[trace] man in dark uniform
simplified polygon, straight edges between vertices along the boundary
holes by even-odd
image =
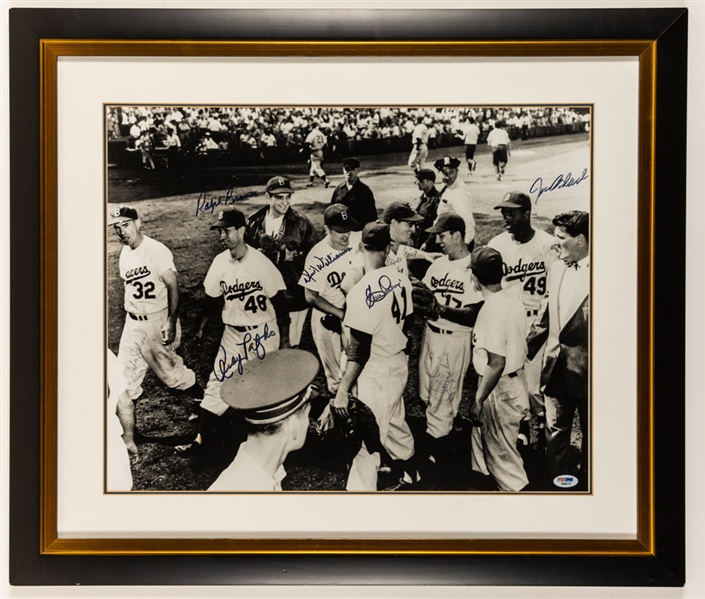
[[[314,227],[305,215],[290,206],[293,192],[289,179],[279,176],[270,178],[266,186],[266,194],[270,203],[247,218],[245,237],[246,243],[259,250],[272,261],[281,273],[287,288],[286,297],[291,319],[289,335],[291,346],[295,347],[299,345],[304,323],[309,307],[305,299],[303,288],[297,284],[303,272],[306,257],[317,240]]]
[[[359,180],[360,162],[355,158],[346,158],[343,162],[344,181],[336,187],[333,193],[331,204],[342,203],[348,207],[349,216],[357,222],[360,231],[369,222],[377,221],[378,216],[374,196],[370,188]]]
[[[435,185],[436,176],[434,171],[430,169],[421,169],[415,172],[418,189],[422,192],[417,201],[419,203],[414,207],[417,213],[424,218],[424,222],[419,224],[415,236],[415,247],[420,248],[422,244],[431,238],[429,242],[435,246],[428,251],[440,251],[440,247],[435,242],[435,237],[425,231],[432,226],[437,217],[438,206],[441,199],[441,195]]]

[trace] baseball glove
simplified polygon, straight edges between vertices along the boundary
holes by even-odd
[[[336,316],[332,314],[325,314],[321,319],[322,325],[327,329],[335,333],[340,334],[342,333],[342,323],[340,319]]]
[[[412,282],[412,298],[414,309],[414,313],[430,320],[438,320],[440,313],[440,306],[433,293],[426,285],[419,281]]]

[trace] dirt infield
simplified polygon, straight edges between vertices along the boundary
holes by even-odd
[[[323,236],[322,213],[330,201],[333,187],[342,180],[340,163],[323,164],[333,185],[326,190],[319,180],[313,188],[306,188],[307,170],[304,163],[276,168],[231,168],[188,171],[108,170],[108,203],[131,203],[141,215],[143,232],[167,245],[173,253],[180,285],[180,319],[183,329],[180,352],[203,386],[208,379],[223,327],[211,322],[201,342],[195,344],[193,335],[198,323],[203,280],[214,256],[222,250],[215,233],[208,229],[214,218],[210,210],[203,210],[203,202],[223,197],[245,197],[236,204],[247,216],[266,203],[263,184],[276,173],[290,177],[295,191],[292,207],[305,213]],[[140,456],[132,462],[135,490],[205,490],[219,473],[218,468],[194,468],[189,459],[178,456],[172,447],[194,437],[199,422],[188,417],[198,411],[192,400],[166,388],[150,370],[143,385],[144,393],[136,405]],[[539,177],[545,189],[560,175],[571,173],[576,180],[585,169],[591,175],[591,160],[588,134],[579,134],[514,143],[504,179],[497,182],[486,145],[477,149],[478,168],[472,175],[467,170],[462,147],[451,148],[449,154],[462,159],[460,175],[468,184],[473,195],[477,227],[476,245],[482,245],[504,230],[494,206],[506,192],[517,189],[527,193]],[[284,489],[338,491],[345,489],[345,469],[332,448],[326,446],[311,429],[304,449],[290,455],[285,465],[288,474],[283,483]],[[365,157],[360,178],[373,190],[379,211],[394,200],[410,200],[418,196],[414,176],[406,164],[407,154]],[[485,490],[486,482],[469,473],[469,430],[453,431],[452,458],[445,469],[423,485],[421,490]],[[122,245],[109,227],[107,231],[107,309],[108,345],[116,354],[125,316],[123,308],[123,285],[118,272],[118,258]],[[542,193],[533,207],[533,221],[536,227],[552,232],[550,220],[557,213],[573,209],[590,210],[591,177],[576,185]],[[422,323],[418,323],[414,332],[409,379],[405,395],[407,417],[417,440],[424,429],[424,407],[417,395],[417,364]],[[530,480],[540,468],[540,458],[532,447],[524,454]],[[475,392],[476,375],[468,373],[460,413],[466,414],[468,394]],[[307,321],[301,347],[316,353]],[[431,150],[427,166],[445,153]],[[322,373],[316,380],[322,390],[326,388]],[[381,477],[380,489],[393,483]]]

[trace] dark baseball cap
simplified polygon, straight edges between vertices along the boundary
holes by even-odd
[[[319,361],[312,353],[298,349],[283,349],[266,353],[262,359],[253,357],[244,363],[241,374],[236,373],[224,382],[221,388],[221,397],[224,402],[241,413],[247,421],[257,424],[270,424],[284,419],[295,412],[303,404],[310,399],[309,386],[313,381],[319,370]]]
[[[373,221],[365,225],[362,231],[361,241],[366,248],[375,251],[380,251],[385,249],[390,244],[391,240],[389,225],[381,221]]]
[[[226,228],[233,227],[237,228],[244,227],[246,223],[246,219],[243,213],[236,208],[233,208],[228,210],[223,210],[218,212],[217,221],[210,228],[211,230],[221,228]]]
[[[439,171],[445,168],[453,168],[457,169],[460,165],[460,161],[457,158],[446,156],[440,159],[439,159],[434,162],[434,167]]]
[[[532,203],[530,197],[525,193],[518,191],[513,191],[505,194],[501,203],[495,206],[494,209],[509,208],[531,209]]]
[[[359,223],[349,215],[348,206],[338,203],[328,206],[324,212],[324,224],[334,231],[341,233],[345,233],[358,229]]]
[[[358,159],[351,157],[343,159],[343,168],[347,170],[356,169],[360,168],[360,163]]]
[[[504,273],[504,267],[501,254],[496,249],[486,246],[482,246],[473,250],[471,257],[471,266],[473,273],[482,278],[500,281]]]
[[[407,203],[399,202],[393,202],[385,208],[381,219],[386,223],[390,224],[392,220],[403,221],[414,223],[423,221],[424,217],[415,212]]]
[[[448,231],[459,231],[464,237],[466,230],[466,225],[464,219],[460,216],[452,212],[447,212],[440,215],[433,226],[425,230],[427,233],[438,234]]]
[[[288,178],[280,176],[275,176],[268,181],[266,185],[266,192],[271,194],[280,193],[294,193],[292,189],[290,180]]]
[[[120,223],[138,219],[138,214],[135,208],[125,205],[121,205],[113,208],[109,208],[108,213],[109,215],[108,226]]]
[[[436,180],[436,175],[434,171],[430,169],[420,169],[414,172],[417,179],[422,180],[429,180],[435,182]]]

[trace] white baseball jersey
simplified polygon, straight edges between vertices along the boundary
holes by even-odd
[[[517,243],[509,232],[504,232],[490,240],[487,245],[499,251],[505,264],[504,275],[502,283],[503,287],[510,287],[518,293],[526,310],[532,312],[540,308],[541,302],[546,293],[547,274],[550,263],[556,260],[558,255],[555,249],[555,238],[544,231],[536,229],[534,237],[526,243]]]
[[[248,245],[246,255],[240,260],[233,259],[230,251],[226,250],[215,257],[204,280],[204,287],[206,294],[212,297],[225,297],[222,318],[224,323],[233,326],[256,326],[276,319],[276,314],[269,298],[286,289],[281,273],[271,261],[260,252]]]
[[[482,294],[475,289],[472,280],[472,272],[469,267],[470,266],[471,254],[459,260],[451,260],[445,255],[432,262],[422,282],[433,292],[436,299],[440,304],[454,308],[459,308],[482,301]],[[436,326],[444,330],[457,331],[467,331],[472,328],[447,320],[442,317],[432,322]]]
[[[487,351],[505,357],[506,362],[502,375],[510,374],[522,368],[526,361],[528,350],[526,342],[526,321],[525,312],[520,301],[512,291],[507,289],[489,295],[479,313],[473,332],[473,365],[478,375],[482,376],[488,363]]]
[[[124,307],[126,311],[138,315],[152,314],[168,308],[168,294],[166,286],[161,277],[168,269],[176,273],[171,251],[163,244],[145,235],[142,242],[135,250],[126,245],[122,249],[119,260],[120,275],[125,284]]]
[[[412,258],[423,257],[418,249],[403,244],[398,246],[396,252],[390,248],[389,252],[385,260],[385,266],[394,266],[399,272],[408,276],[407,258]],[[361,252],[354,257],[350,265],[352,269],[364,267],[364,259]]]
[[[305,140],[305,143],[310,144],[312,150],[318,150],[323,148],[326,143],[326,138],[324,134],[317,128],[311,130]]]
[[[444,188],[438,207],[437,216],[441,215],[448,212],[453,212],[462,217],[466,224],[465,242],[469,243],[475,238],[475,223],[473,211],[473,198],[466,184],[458,177],[453,184]]]
[[[429,129],[424,123],[416,125],[414,129],[412,135],[412,142],[415,143],[420,140],[422,144],[427,144],[429,136]]]
[[[337,250],[330,245],[327,237],[316,244],[307,255],[303,272],[298,284],[304,287],[317,292],[321,298],[329,302],[338,308],[342,308],[345,304],[345,296],[340,288],[342,282],[354,258],[359,252],[359,240],[361,233],[351,233],[348,247],[343,250]]]
[[[404,319],[413,312],[413,306],[411,292],[412,286],[408,277],[402,274],[393,266],[386,266],[365,274],[362,278],[350,291],[347,298],[347,309],[343,324],[360,331],[372,335],[371,356],[390,357],[404,350],[407,343],[407,338],[403,331]]]

